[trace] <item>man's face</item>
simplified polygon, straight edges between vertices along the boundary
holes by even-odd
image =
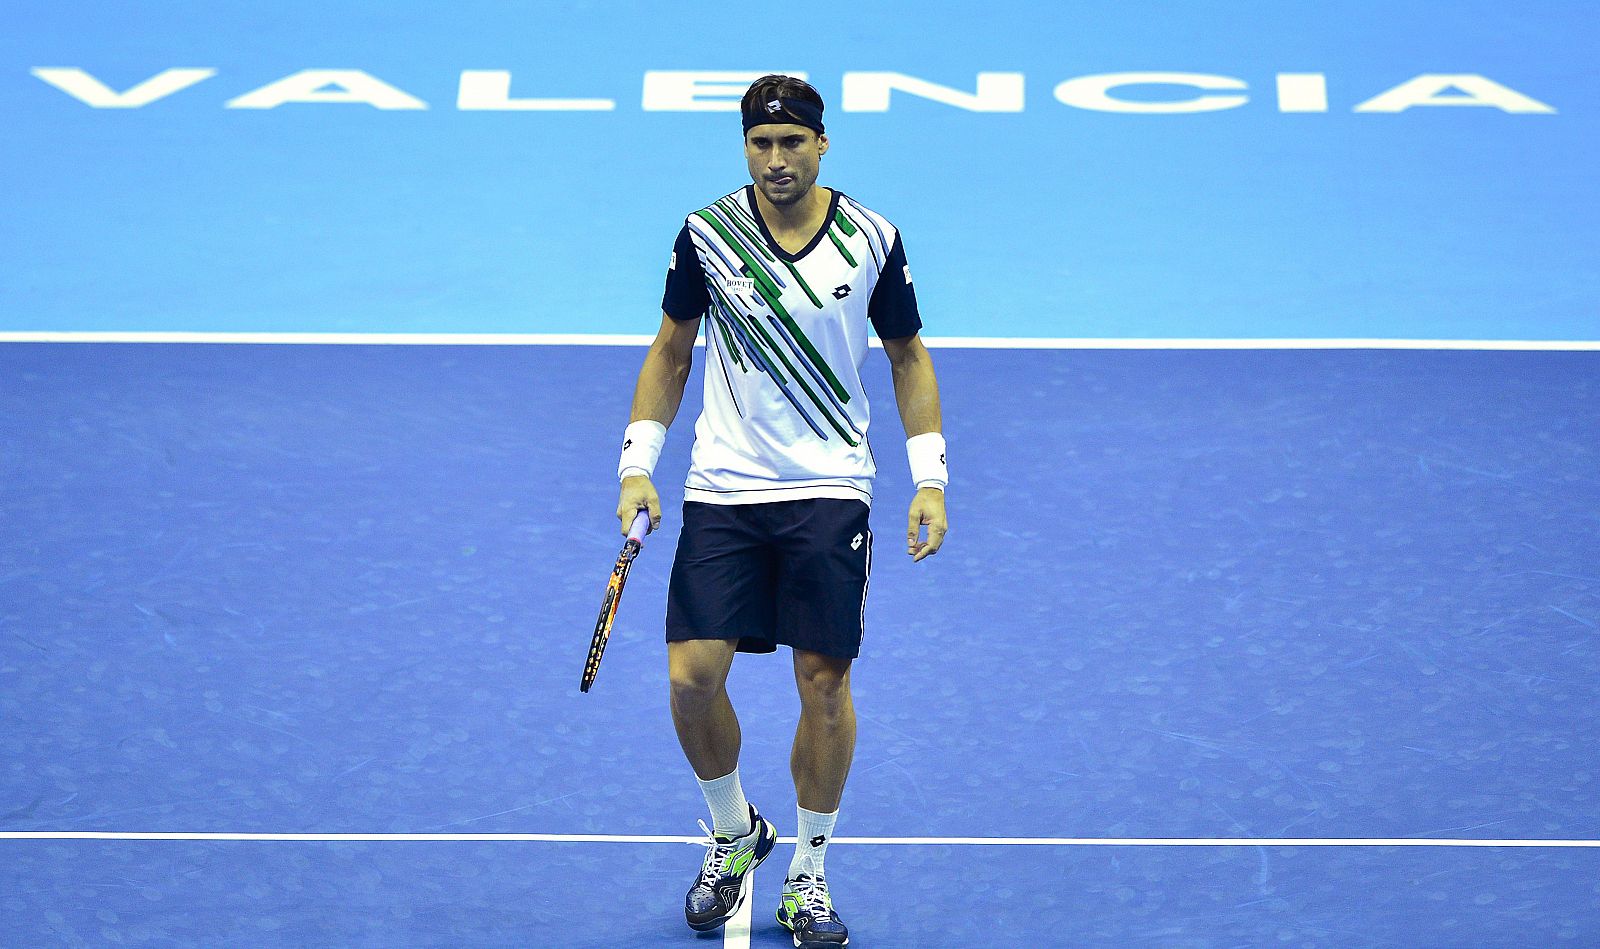
[[[784,206],[794,204],[808,193],[818,177],[821,156],[828,150],[828,138],[804,126],[793,124],[766,124],[751,128],[745,135],[744,146],[748,169],[754,183],[773,205]]]

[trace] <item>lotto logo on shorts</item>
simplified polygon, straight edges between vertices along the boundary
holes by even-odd
[[[675,270],[676,264],[676,254],[674,250],[671,254],[669,262],[669,270]]]
[[[905,265],[903,268],[904,279],[906,284],[912,284],[912,278],[909,265]]]
[[[859,549],[865,537],[861,533],[857,533],[851,542],[851,547],[853,551]]]

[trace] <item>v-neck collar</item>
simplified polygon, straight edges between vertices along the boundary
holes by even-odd
[[[797,253],[792,254],[782,248],[769,231],[756,199],[753,184],[745,186],[745,196],[753,217],[758,225],[761,234],[769,249],[782,259],[790,263],[796,263],[816,248],[831,227],[837,212],[840,196],[839,190],[830,189],[831,198],[823,223],[807,244]]]

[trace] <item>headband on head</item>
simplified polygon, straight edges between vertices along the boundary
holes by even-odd
[[[769,124],[794,124],[809,128],[819,134],[823,134],[822,109],[813,103],[804,100],[780,97],[757,102],[744,109],[742,115],[743,132],[748,133],[753,127]]]

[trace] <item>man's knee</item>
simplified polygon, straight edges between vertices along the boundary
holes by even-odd
[[[675,707],[686,710],[697,710],[707,708],[723,690],[723,681],[706,670],[696,669],[674,669],[670,677],[671,697]]]
[[[701,710],[712,704],[723,692],[731,657],[724,654],[720,641],[689,641],[669,644],[669,679],[672,700],[675,706],[684,710]]]
[[[841,715],[850,703],[850,660],[830,657],[814,653],[796,651],[795,660],[795,675],[801,701],[805,710],[831,718]]]

